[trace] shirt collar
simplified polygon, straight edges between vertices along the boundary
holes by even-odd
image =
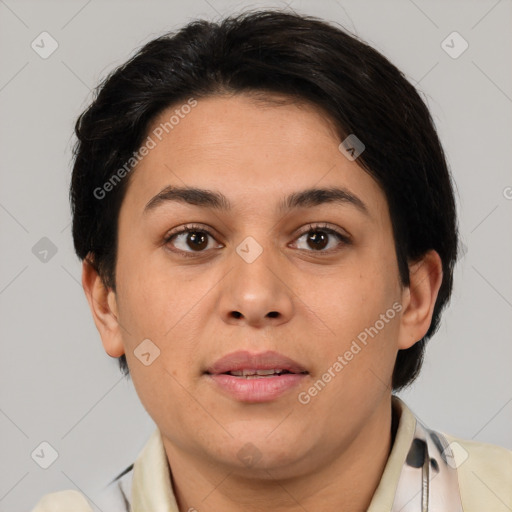
[[[131,496],[132,497],[131,508],[132,512],[162,511],[171,512],[180,512],[172,488],[171,479],[167,457],[163,444],[160,432],[157,428],[151,436],[134,464],[132,487]]]
[[[392,398],[392,407],[399,420],[394,442],[379,484],[374,494],[367,512],[381,512],[387,510],[391,511],[402,468],[404,464],[414,436],[416,425],[416,418],[412,412],[401,399],[393,395]]]

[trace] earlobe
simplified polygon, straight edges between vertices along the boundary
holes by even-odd
[[[430,250],[419,260],[409,266],[410,284],[403,292],[402,299],[404,310],[401,318],[398,348],[402,350],[409,348],[424,337],[430,326],[436,301],[441,284],[443,275],[441,258],[436,251]]]
[[[118,320],[118,310],[116,298],[114,291],[106,287],[101,278],[91,263],[85,258],[82,264],[82,285],[96,326],[100,334],[105,351],[112,357],[119,357],[124,354],[124,347],[122,341],[120,328]]]

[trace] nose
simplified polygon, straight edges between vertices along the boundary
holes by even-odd
[[[255,327],[263,327],[267,325],[278,325],[289,321],[293,314],[294,305],[293,300],[294,293],[287,282],[287,273],[283,271],[286,264],[284,256],[270,248],[264,248],[253,238],[249,237],[239,245],[230,262],[232,269],[223,281],[223,286],[219,303],[220,313],[225,322],[235,325],[245,324]]]

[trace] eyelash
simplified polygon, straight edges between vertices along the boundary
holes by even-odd
[[[324,232],[336,236],[343,245],[348,245],[352,242],[349,237],[334,229],[330,228],[325,224],[309,224],[306,229],[297,235],[296,239],[312,232]],[[166,245],[170,243],[173,238],[183,233],[196,232],[204,233],[215,239],[215,238],[209,230],[198,224],[189,224],[182,227],[179,231],[171,232],[164,238],[164,242]],[[185,251],[173,249],[172,251],[180,253],[185,257],[195,257],[207,251]],[[305,251],[323,255],[328,255],[341,249],[335,247],[334,249],[314,251],[313,250]]]

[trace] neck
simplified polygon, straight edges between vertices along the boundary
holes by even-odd
[[[392,447],[394,436],[392,425],[391,396],[383,401],[375,412],[362,427],[350,445],[335,453],[313,454],[310,465],[306,471],[291,473],[285,477],[277,477],[271,469],[261,470],[255,475],[240,474],[236,468],[211,464],[177,448],[164,438],[164,444],[168,460],[172,460],[171,471],[173,488],[180,512],[187,512],[191,510],[208,511],[238,512],[242,510],[249,512],[261,512],[269,510],[276,512],[290,512],[320,509],[324,512],[365,512],[379,483]]]

